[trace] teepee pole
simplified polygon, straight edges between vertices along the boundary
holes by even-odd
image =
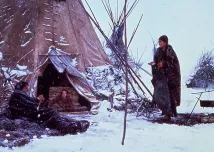
[[[118,51],[121,51],[121,49],[116,48],[105,34],[101,28],[99,24],[96,19],[96,18],[94,19],[87,11],[84,7],[83,2],[82,4],[81,0],[79,0],[80,3],[87,14],[91,20],[95,25],[100,32],[103,36],[107,42],[111,46],[112,50],[116,55],[121,62],[122,62],[123,66],[125,66],[124,60],[125,59],[121,57],[118,53]],[[128,72],[133,79],[134,81],[138,86],[143,93],[144,95],[145,93],[141,86],[136,79],[136,77],[139,81],[151,96],[152,96],[152,93],[151,92],[141,79],[132,68],[128,65]],[[90,6],[88,4],[88,8],[89,7],[91,12],[93,13],[91,14],[94,14],[92,10]],[[94,15],[92,16],[96,17]],[[88,0],[84,0],[86,1]]]
[[[116,52],[118,52],[117,48],[114,47],[114,46],[105,34],[101,28],[91,8],[87,1],[88,0],[85,0],[87,5],[89,8],[93,16],[93,17],[89,14],[80,0],[79,1],[79,2],[82,6],[85,11],[91,20],[103,36],[105,38],[106,42],[110,44],[113,52],[115,53],[117,57],[116,59],[121,62],[121,60],[120,55]],[[128,72],[134,81],[140,89],[144,95],[145,93],[145,92],[142,88],[140,84],[138,83],[136,79],[132,74],[129,69]],[[130,80],[129,81],[130,83],[137,96],[139,96]],[[125,73],[125,70],[122,71]],[[123,11],[124,13],[124,8]],[[122,63],[123,65],[123,62]]]
[[[131,44],[132,40],[133,40],[138,29],[143,17],[143,14],[142,14],[138,23],[136,29],[134,29],[134,31],[128,45],[128,49]]]
[[[126,16],[127,4],[127,0],[125,0],[124,15],[124,20],[125,36],[124,34],[125,38],[125,63],[126,63],[125,68],[126,85],[125,101],[125,108],[124,123],[124,127],[122,141],[122,145],[124,145],[125,141],[126,134],[127,120],[127,112],[128,96],[128,54],[127,39],[127,26],[126,22],[127,24]]]

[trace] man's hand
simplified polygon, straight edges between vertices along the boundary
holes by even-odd
[[[45,99],[43,95],[39,95],[37,98],[39,100],[39,104],[42,104],[45,100]]]
[[[151,61],[153,62],[147,63],[151,66],[155,65],[155,62]]]
[[[163,67],[163,62],[159,62],[161,63],[158,63],[158,67],[159,69]]]

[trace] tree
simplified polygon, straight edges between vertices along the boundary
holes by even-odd
[[[214,56],[212,52],[212,51],[210,52],[206,52],[202,54],[198,62],[198,63],[195,68],[194,73],[189,80],[189,83],[187,83],[187,87],[189,87],[194,88],[192,87],[201,88],[206,88],[210,86],[212,84],[214,84]]]

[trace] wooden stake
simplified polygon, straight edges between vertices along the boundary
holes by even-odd
[[[126,72],[125,70],[126,80],[126,87],[125,102],[125,108],[124,123],[124,127],[122,141],[122,145],[124,145],[126,135],[126,131],[127,115],[127,108],[128,100],[127,102],[128,98],[128,60],[127,62],[128,58],[128,52],[127,48],[128,50],[127,43],[127,29],[126,14],[127,4],[127,0],[125,0],[124,15],[124,20],[125,36],[125,48],[126,46],[125,50],[126,48],[125,61],[126,65],[125,68]]]

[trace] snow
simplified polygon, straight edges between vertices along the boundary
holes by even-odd
[[[65,46],[69,46],[69,44],[63,43],[58,43],[58,45]]]
[[[24,31],[26,31],[28,29],[31,23],[31,21],[25,26]]]
[[[0,52],[0,62],[3,58],[3,54],[4,53]]]
[[[43,26],[51,27],[50,26],[52,25],[47,24],[43,24]]]
[[[2,142],[4,143],[8,143],[8,140],[6,139]]]
[[[26,46],[30,43],[33,38],[30,38],[28,41],[21,45],[21,47],[25,47]]]
[[[23,17],[25,15],[28,10],[27,8],[22,15]]]
[[[71,63],[73,67],[76,67],[78,65],[77,58],[76,57],[72,59],[72,63]]]
[[[32,34],[32,32],[28,30],[29,31],[25,31],[26,34]]]
[[[28,75],[30,72],[28,71],[14,70],[13,69],[10,73],[10,75],[17,75],[15,76],[20,77]]]
[[[37,138],[36,134],[34,137],[33,135],[33,139],[37,139]]]
[[[50,39],[45,38],[45,40],[52,42],[54,40]]]
[[[3,31],[6,31],[12,24],[11,22],[9,25],[5,27]]]
[[[45,32],[45,34],[53,34],[50,32]]]
[[[110,56],[112,53],[111,49],[110,49],[106,47],[104,49],[107,55]]]
[[[66,42],[65,39],[65,37],[64,36],[60,36],[60,42]]]
[[[152,152],[202,152],[206,151],[210,152],[214,151],[213,142],[214,131],[212,131],[214,126],[213,124],[205,124],[197,125],[193,127],[182,126],[163,124],[154,124],[147,121],[142,118],[136,118],[136,114],[128,114],[127,125],[127,134],[124,147],[121,144],[123,129],[123,119],[124,113],[115,111],[109,113],[107,110],[110,106],[108,102],[103,102],[99,110],[100,114],[93,116],[86,115],[78,116],[70,116],[76,119],[86,119],[90,121],[91,125],[88,131],[82,134],[74,135],[69,135],[58,137],[48,137],[43,135],[41,139],[33,139],[31,143],[23,147],[19,148],[12,148],[17,152],[24,152],[28,151],[35,152],[41,151],[45,149],[46,152],[81,152],[101,152],[117,152],[121,151],[126,152],[135,152],[139,151]],[[197,95],[193,95],[190,93],[196,92],[200,92],[201,90],[188,89],[183,86],[182,99],[182,106],[177,110],[180,112],[190,112],[195,104]],[[203,109],[198,105],[194,111],[198,113],[201,112],[205,113],[214,111],[213,109]],[[0,151],[6,152],[10,152],[10,149],[0,148]],[[213,98],[213,94],[210,94],[210,97]],[[207,94],[202,97],[207,98]]]
[[[51,18],[45,17],[45,19],[50,20],[51,20]]]
[[[27,68],[27,66],[22,65],[22,66],[18,64],[15,66],[20,70],[26,70]]]
[[[0,17],[1,18],[2,18],[7,15],[5,14],[1,16]]]

